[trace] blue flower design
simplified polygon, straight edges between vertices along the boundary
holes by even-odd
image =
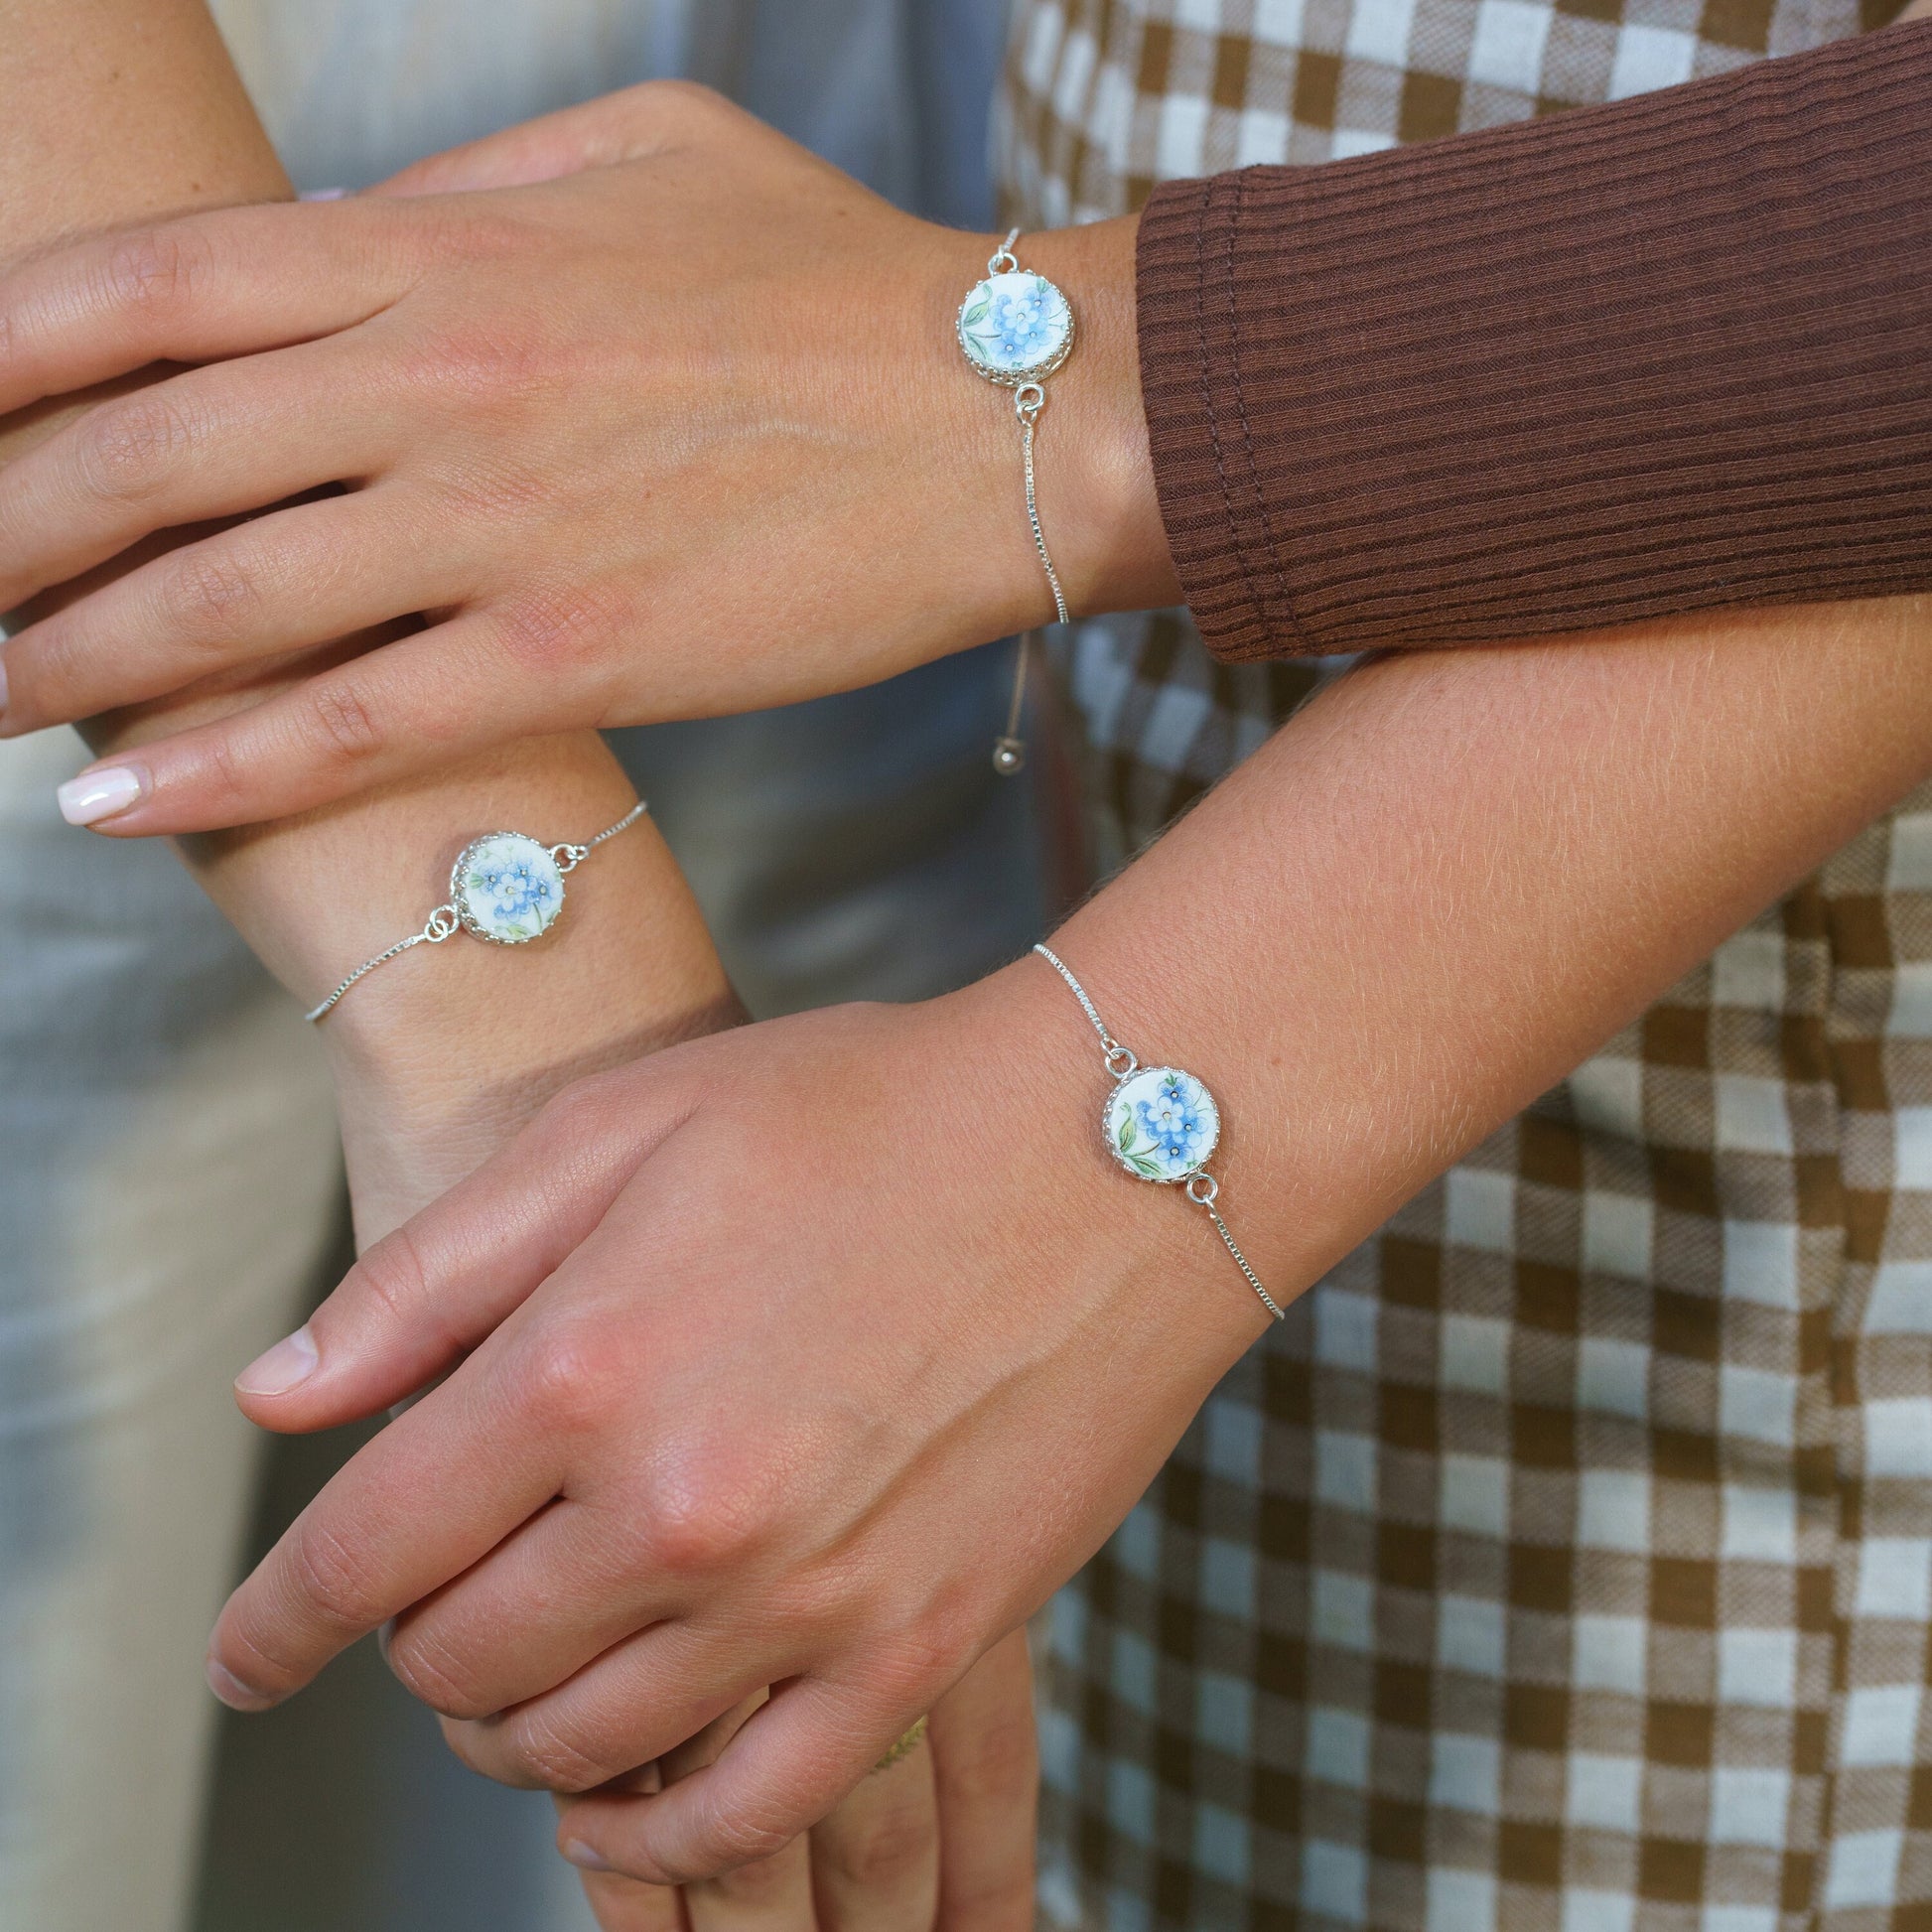
[[[533,855],[532,842],[517,834],[480,843],[463,872],[463,896],[474,918],[493,936],[508,942],[538,937],[551,925],[560,910],[562,895],[558,877],[548,859]]]
[[[1169,1166],[1178,1169],[1192,1165],[1202,1142],[1202,1124],[1197,1095],[1191,1094],[1179,1075],[1168,1075],[1153,1101],[1141,1100],[1135,1106],[1143,1133],[1155,1144]]]
[[[1024,366],[1044,357],[1052,345],[1053,333],[1044,314],[1044,305],[1038,293],[1018,298],[1004,292],[994,297],[989,320],[1002,356],[1017,366]]]
[[[968,305],[961,324],[985,365],[1007,372],[1020,373],[1048,361],[1064,340],[1068,321],[1064,299],[1050,282],[1039,276],[1015,274],[982,286],[984,291]]]
[[[1197,1171],[1210,1156],[1218,1134],[1218,1115],[1204,1087],[1189,1073],[1171,1069],[1161,1071],[1151,1094],[1146,1091],[1147,1073],[1136,1083],[1142,1090],[1123,1093],[1116,1099],[1110,1133],[1119,1156],[1132,1171],[1149,1179],[1177,1180]]]

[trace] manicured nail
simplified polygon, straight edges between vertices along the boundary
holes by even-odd
[[[0,658],[0,716],[4,715],[7,707],[8,697],[8,683],[4,660]]]
[[[610,1872],[617,1869],[589,1846],[580,1841],[572,1840],[565,1843],[562,1848],[562,1856],[575,1866],[581,1869],[597,1872]]]
[[[319,1352],[307,1324],[273,1346],[235,1377],[234,1385],[240,1393],[256,1396],[279,1396],[292,1390],[307,1380],[319,1365]]]
[[[109,766],[80,774],[58,788],[57,796],[61,812],[69,825],[86,826],[120,812],[137,802],[147,790],[145,772],[127,766]]]
[[[214,1659],[208,1658],[205,1668],[207,1680],[212,1693],[227,1707],[242,1712],[259,1712],[271,1708],[276,1700],[256,1691],[244,1684]]]
[[[350,191],[345,187],[325,187],[301,191],[297,200],[306,203],[318,203],[339,201],[349,197]]]

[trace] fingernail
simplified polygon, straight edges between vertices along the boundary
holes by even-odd
[[[351,191],[345,187],[324,187],[301,191],[298,196],[298,200],[305,203],[315,203],[334,202],[348,198]]]
[[[234,1386],[240,1393],[256,1396],[278,1396],[294,1389],[310,1377],[319,1364],[319,1352],[307,1324],[273,1346],[235,1377]]]
[[[597,1872],[611,1872],[617,1868],[582,1841],[570,1840],[562,1846],[562,1857],[575,1866],[581,1869]]]
[[[275,1700],[256,1691],[244,1684],[218,1662],[209,1657],[205,1668],[207,1681],[213,1695],[228,1708],[243,1712],[258,1712],[271,1708]]]
[[[3,658],[0,658],[0,716],[4,716],[7,707],[8,697],[8,682]]]
[[[147,789],[145,774],[134,767],[110,766],[80,774],[58,788],[57,796],[61,812],[69,825],[86,826],[124,810],[139,800]]]

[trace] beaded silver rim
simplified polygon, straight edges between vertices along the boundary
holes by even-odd
[[[490,944],[515,946],[533,943],[547,936],[561,918],[568,894],[563,882],[577,861],[566,867],[558,857],[560,853],[577,853],[580,860],[589,847],[557,846],[547,847],[527,834],[512,830],[499,830],[480,835],[471,841],[458,856],[452,867],[450,885],[452,905],[463,930]],[[478,920],[468,906],[462,885],[463,875],[474,854],[492,841],[504,838],[525,840],[545,851],[560,872],[557,915],[540,930],[518,937],[496,934]]]

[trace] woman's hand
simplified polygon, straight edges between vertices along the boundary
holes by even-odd
[[[1170,1190],[1134,1187],[1098,1146],[1099,1055],[1077,1006],[1039,961],[923,1008],[844,1008],[695,1042],[570,1090],[507,1153],[367,1255],[313,1320],[314,1372],[278,1395],[253,1371],[239,1380],[247,1412],[277,1429],[313,1428],[376,1410],[475,1352],[347,1465],[229,1603],[212,1641],[211,1681],[244,1709],[288,1696],[350,1640],[394,1616],[391,1667],[436,1710],[465,1760],[502,1780],[586,1793],[652,1760],[767,1685],[776,1691],[715,1763],[652,1798],[585,1799],[564,1834],[622,1872],[659,1883],[687,1882],[775,1853],[849,1792],[901,1732],[1084,1561],[1140,1494],[1212,1383],[1267,1322],[1202,1218]]]
[[[132,803],[92,821],[119,833],[178,832],[273,819],[514,736],[747,709],[852,687],[1051,616],[1026,520],[1012,401],[968,370],[952,319],[990,244],[904,215],[718,97],[661,82],[533,124],[411,171],[399,195],[208,213],[48,256],[0,283],[0,413],[160,361],[204,364],[92,410],[0,474],[0,611],[163,529],[283,506],[175,550],[28,628],[5,646],[5,730],[16,733],[100,712],[421,611],[432,626],[307,677],[291,692],[115,760],[131,774]],[[1071,599],[1085,610],[1172,594],[1141,416],[1133,326],[1133,227],[1131,221],[1030,239],[1026,259],[1063,281],[1079,314],[1078,351],[1056,378],[1040,444],[1042,510]]]
[[[654,1885],[613,1872],[584,1870],[585,1890],[604,1932],[1029,1932],[1035,1921],[1034,1869],[1037,1764],[1026,1632],[1006,1637],[933,1709],[923,1744],[865,1777],[822,1823],[772,1857],[679,1889]],[[761,1693],[636,1776],[599,1794],[593,1808],[631,1804],[710,1765],[764,1698]],[[566,1838],[582,1825],[580,1800],[558,1799]]]

